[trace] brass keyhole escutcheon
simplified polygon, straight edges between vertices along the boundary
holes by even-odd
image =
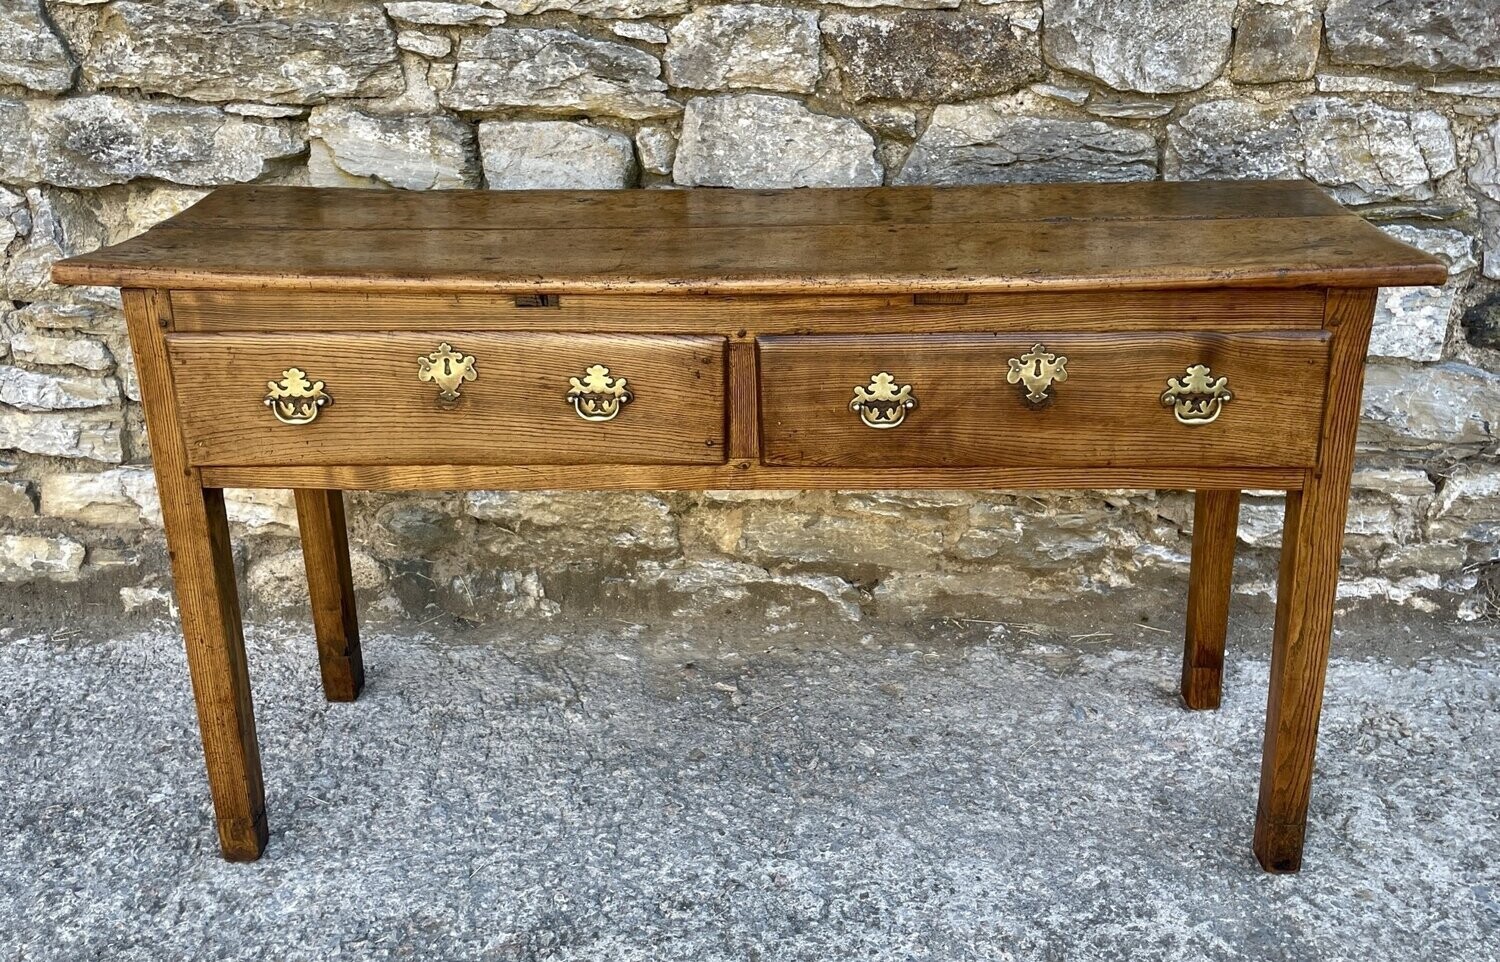
[[[1228,377],[1214,377],[1208,365],[1196,364],[1186,368],[1183,378],[1173,377],[1167,379],[1168,388],[1160,397],[1161,405],[1172,408],[1177,421],[1186,425],[1197,426],[1211,423],[1219,417],[1225,405],[1234,399],[1234,394],[1228,387]]]
[[[290,425],[304,425],[314,421],[322,409],[333,402],[332,396],[325,391],[325,381],[311,381],[302,369],[293,366],[283,371],[281,381],[267,380],[268,392],[262,401],[280,422]]]
[[[572,405],[580,418],[593,422],[606,422],[614,419],[626,405],[633,400],[634,396],[627,386],[627,378],[610,376],[608,366],[596,364],[587,368],[583,377],[570,377],[566,398]]]
[[[449,343],[443,341],[436,351],[418,358],[419,367],[417,376],[419,381],[435,383],[439,388],[439,400],[446,403],[456,402],[460,396],[460,385],[464,382],[477,380],[476,358],[453,349]]]
[[[868,384],[854,387],[854,399],[849,404],[850,410],[855,411],[866,426],[876,429],[890,429],[902,424],[908,412],[917,406],[917,399],[913,396],[911,384],[897,386],[895,376],[883,371],[872,376]]]
[[[1044,407],[1053,400],[1052,385],[1068,380],[1067,357],[1048,352],[1041,343],[1036,343],[1030,351],[1008,361],[1007,383],[1021,385],[1025,400],[1033,407]]]

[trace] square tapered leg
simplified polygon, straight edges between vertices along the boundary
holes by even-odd
[[[1181,685],[1182,700],[1189,709],[1216,709],[1220,706],[1224,660],[1240,498],[1240,492],[1235,490],[1204,490],[1196,493],[1193,521],[1191,568]]]
[[[357,698],[364,685],[364,670],[356,614],[342,493],[332,490],[298,489],[294,491],[323,685],[328,701],[347,702]]]
[[[167,546],[169,552],[222,856],[231,861],[251,861],[261,856],[268,838],[263,781],[231,546],[222,489],[203,486],[200,471],[189,464],[171,389],[172,379],[163,335],[170,322],[170,300],[160,291],[126,290],[123,294],[132,348],[138,369]]]
[[[1254,852],[1266,871],[1293,872],[1301,868],[1319,721],[1331,641],[1333,617],[1361,401],[1365,356],[1374,309],[1374,291],[1329,290],[1325,327],[1332,335],[1330,376],[1318,463],[1305,473],[1302,489],[1288,492],[1282,542],[1264,744],[1254,839]]]

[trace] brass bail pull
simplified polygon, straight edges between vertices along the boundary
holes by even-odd
[[[1206,425],[1218,419],[1225,405],[1235,398],[1228,386],[1228,377],[1214,377],[1208,365],[1196,364],[1187,367],[1183,378],[1173,377],[1167,379],[1168,388],[1160,396],[1161,405],[1172,408],[1175,417],[1180,423],[1190,426]]]
[[[849,404],[849,409],[857,413],[866,426],[876,429],[892,429],[903,423],[908,412],[917,407],[917,401],[913,394],[911,385],[897,385],[895,376],[883,371],[871,376],[867,385],[859,385],[854,388],[854,397]]]
[[[333,398],[325,389],[325,382],[310,380],[301,368],[293,367],[283,370],[281,381],[267,380],[268,391],[262,401],[272,412],[278,421],[290,425],[302,425],[312,423],[324,407],[332,403]]]
[[[627,388],[627,378],[610,376],[608,366],[596,364],[587,368],[582,377],[570,377],[566,397],[580,418],[593,422],[608,422],[618,416],[625,405],[634,400],[634,394]]]

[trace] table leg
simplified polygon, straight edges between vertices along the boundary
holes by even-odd
[[[202,488],[186,478],[182,484],[160,484],[163,513],[207,770],[223,856],[230,861],[252,861],[260,856],[268,840],[263,783],[231,547],[222,490]],[[158,463],[159,484],[164,467]]]
[[[296,489],[294,493],[298,517],[323,686],[327,700],[338,702],[354,701],[364,685],[364,671],[355,606],[342,493],[336,490]]]
[[[250,861],[260,857],[268,838],[263,782],[231,547],[222,489],[203,487],[198,469],[190,466],[178,420],[163,333],[171,326],[170,299],[164,292],[129,289],[122,291],[132,349],[138,371],[167,545],[172,568],[210,788],[223,857],[233,861]]]
[[[1254,849],[1262,865],[1269,871],[1290,872],[1300,869],[1318,726],[1331,640],[1333,612],[1345,518],[1348,477],[1341,482],[1327,477],[1304,491],[1288,493],[1278,585],[1267,716]]]
[[[1365,354],[1373,315],[1375,291],[1329,290],[1325,328],[1332,333],[1329,380],[1322,441],[1317,465],[1306,472],[1302,490],[1287,493],[1270,672],[1270,684],[1254,842],[1254,852],[1266,871],[1295,872],[1301,867],[1318,727],[1331,640],[1333,616],[1361,400]]]
[[[1229,602],[1236,545],[1240,492],[1236,490],[1205,490],[1196,492],[1192,536],[1192,552],[1181,688],[1184,704],[1191,709],[1216,709],[1220,705]]]

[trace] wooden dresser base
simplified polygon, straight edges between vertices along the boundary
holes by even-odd
[[[1157,183],[785,191],[336,191],[260,186],[225,188],[138,238],[55,264],[54,280],[123,289],[222,851],[228,860],[255,860],[267,844],[265,800],[223,488],[294,488],[323,682],[329,700],[355,700],[364,682],[341,490],[1167,488],[1197,492],[1181,690],[1189,709],[1219,706],[1240,491],[1287,491],[1254,854],[1270,872],[1300,868],[1367,347],[1378,287],[1442,283],[1444,265],[1372,227],[1308,183]]]
[[[1332,337],[1330,384],[1316,464],[1306,469],[1172,468],[1064,469],[774,469],[746,459],[714,467],[672,466],[640,467],[614,472],[614,488],[838,487],[851,488],[926,487],[1168,487],[1197,489],[1182,687],[1186,707],[1207,710],[1219,704],[1240,488],[1280,488],[1288,492],[1260,794],[1253,849],[1266,870],[1290,873],[1301,866],[1304,832],[1348,491],[1364,356],[1374,291],[1334,291],[1328,295],[1327,328]],[[340,488],[578,488],[576,468],[428,465],[192,467],[170,393],[148,390],[144,397],[205,751],[223,853],[230,860],[258,859],[267,841],[264,795],[222,487],[294,485],[323,681],[329,700],[356,699],[364,681]],[[170,324],[170,301],[166,292],[125,291],[135,355],[145,384],[170,384],[164,331]],[[736,454],[749,456],[752,441],[731,429]],[[730,393],[736,392],[735,357],[730,351]]]

